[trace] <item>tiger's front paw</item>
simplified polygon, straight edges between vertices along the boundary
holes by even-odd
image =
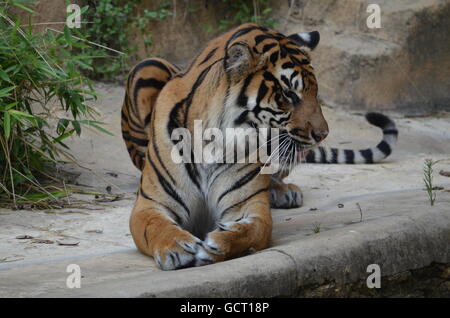
[[[154,258],[157,263],[162,270],[173,270],[188,267],[195,266],[196,260],[196,255],[198,251],[201,246],[201,240],[193,236],[186,235],[174,239],[164,244],[159,244],[155,247],[154,254]]]
[[[301,207],[303,203],[303,196],[300,188],[293,184],[280,184],[278,185],[272,185],[270,192],[270,202],[272,208],[278,208],[283,209],[296,208]]]

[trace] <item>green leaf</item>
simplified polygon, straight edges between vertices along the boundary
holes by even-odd
[[[17,1],[11,1],[10,3],[15,6],[30,13],[34,13],[34,10],[23,5]]]
[[[36,117],[35,116],[21,111],[15,110],[10,110],[8,111],[11,115],[19,117],[23,117],[31,119],[36,119]]]
[[[69,131],[56,138],[54,138],[52,142],[55,143],[62,143],[62,141],[72,135],[75,131],[74,129],[73,129]]]
[[[85,124],[85,125],[93,127],[98,130],[111,136],[114,136],[114,134],[108,130],[98,125],[102,125],[106,124],[101,122],[89,120],[80,120],[79,123]]]
[[[19,102],[17,101],[12,103],[11,103],[4,106],[0,105],[0,109],[4,111],[8,111],[10,109],[16,106]]]
[[[72,38],[70,30],[66,25],[64,28],[64,34],[65,40],[68,45],[70,45],[72,41]]]
[[[8,87],[0,90],[0,98],[3,97],[5,97],[10,96],[9,92],[16,88],[16,86],[10,86],[12,87]]]
[[[81,127],[79,122],[75,120],[72,120],[72,125],[74,128],[78,136],[80,136],[81,132]]]
[[[8,75],[4,70],[0,69],[0,78],[4,80],[5,81],[12,83],[12,82]]]
[[[5,112],[4,114],[3,125],[5,137],[8,139],[10,137],[11,127],[11,118],[9,112]]]

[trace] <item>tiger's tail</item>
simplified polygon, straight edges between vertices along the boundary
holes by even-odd
[[[394,122],[388,117],[382,114],[374,112],[370,112],[365,115],[366,119],[369,123],[382,129],[383,137],[381,141],[374,147],[359,150],[349,149],[344,149],[332,148],[320,146],[316,149],[310,150],[304,160],[308,163],[342,164],[369,164],[378,162],[384,159],[390,155],[398,139],[398,131]]]
[[[165,60],[158,58],[150,58],[140,62],[133,68],[128,77],[126,85],[126,90],[121,115],[122,135],[131,159],[133,163],[139,170],[143,169],[145,155],[149,138],[150,127],[149,126],[152,119],[153,110],[155,106],[156,100],[160,92],[166,84],[179,70],[177,66]]]

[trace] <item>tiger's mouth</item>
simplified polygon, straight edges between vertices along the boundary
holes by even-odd
[[[309,151],[315,147],[315,145],[297,140],[286,134],[287,135],[280,135],[279,144],[277,149],[278,153],[278,163],[282,166],[282,170],[291,170],[297,165],[305,161],[306,156],[308,155]]]

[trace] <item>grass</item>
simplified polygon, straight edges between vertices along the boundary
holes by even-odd
[[[321,229],[321,224],[317,222],[313,224],[313,232],[316,234],[320,233]]]
[[[437,162],[430,160],[432,159],[426,159],[424,163],[423,174],[423,181],[425,185],[425,190],[427,193],[430,203],[431,206],[433,206],[435,202],[436,196],[435,188],[433,184],[433,167],[436,163]]]

